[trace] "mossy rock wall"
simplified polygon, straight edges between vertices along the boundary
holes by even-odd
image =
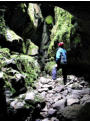
[[[40,67],[36,59],[27,55],[18,55],[20,56],[16,55],[12,55],[12,58],[15,58],[16,64],[19,72],[22,73],[25,77],[26,82],[26,86],[28,86],[32,85],[32,83],[36,80],[37,80],[38,77],[40,73]]]
[[[85,65],[83,66],[87,65],[90,65],[90,59],[89,54],[90,50],[89,43],[88,45],[86,44],[90,42],[89,41],[86,37],[87,43],[85,42],[85,38],[83,34],[80,34],[80,31],[85,31],[80,28],[80,21],[69,13],[69,12],[66,11],[61,8],[57,7],[54,8],[55,16],[55,24],[52,29],[51,31],[50,40],[51,38],[50,44],[48,50],[48,54],[49,58],[54,57],[55,57],[58,46],[57,45],[58,42],[62,41],[66,44],[64,46],[67,51],[68,55],[68,64],[73,65]]]

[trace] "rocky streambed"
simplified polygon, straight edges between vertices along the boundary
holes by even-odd
[[[9,105],[10,103],[10,107],[12,107],[14,114],[12,112],[12,114],[20,117],[20,116],[23,117],[19,119],[22,121],[69,121],[89,121],[90,119],[90,90],[89,83],[85,81],[83,77],[77,77],[73,75],[68,75],[67,82],[67,83],[65,86],[63,83],[63,78],[61,77],[56,80],[52,80],[50,76],[47,75],[46,77],[40,77],[37,82],[34,83],[33,89],[29,88],[27,92],[23,94],[22,94],[15,98],[11,98],[7,96],[7,101]],[[11,108],[9,113],[11,114],[11,110]]]

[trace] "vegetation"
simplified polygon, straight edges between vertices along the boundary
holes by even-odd
[[[53,17],[49,15],[49,17],[48,15],[45,19],[45,22],[48,24],[53,24]]]
[[[46,73],[50,74],[51,75],[52,70],[56,63],[54,62],[56,61],[53,61],[46,63],[45,69]]]
[[[6,28],[4,16],[4,9],[2,9],[0,15],[0,33],[1,35],[5,35],[5,30]]]
[[[77,46],[78,43],[80,43],[80,36],[76,34],[77,27],[78,25],[76,21],[73,25],[72,22],[72,20],[75,19],[70,13],[66,11],[61,8],[57,7],[56,6],[54,10],[55,12],[55,25],[54,25],[52,30],[51,31],[51,37],[50,35],[51,41],[48,49],[48,53],[50,57],[55,56],[57,45],[58,42],[62,41],[65,43],[65,47],[68,51],[69,49],[70,51],[71,43],[76,46]],[[73,38],[73,42],[71,42],[71,36],[72,38],[75,34],[77,35]]]
[[[38,78],[38,74],[40,73],[40,69],[37,63],[34,59],[34,58],[31,57],[27,55],[19,55],[21,56],[17,56],[16,59],[16,64],[18,69],[21,73],[25,75],[26,79],[25,77],[26,82],[26,86],[28,86],[32,85],[34,81]]]

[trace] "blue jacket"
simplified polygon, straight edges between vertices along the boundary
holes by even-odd
[[[60,47],[59,47],[56,53],[56,61],[60,59],[60,63],[63,63],[61,64],[66,63],[67,63],[67,53],[65,49]]]

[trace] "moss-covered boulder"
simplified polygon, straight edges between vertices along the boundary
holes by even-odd
[[[20,54],[22,55],[15,55],[17,56],[13,55],[15,56],[12,55],[12,58],[15,58],[17,67],[20,73],[22,73],[26,78],[25,77],[26,85],[27,86],[33,85],[31,84],[36,80],[37,80],[38,77],[40,72],[40,67],[37,61],[37,59],[36,61],[34,57],[29,57],[31,56]]]
[[[7,28],[6,31],[6,40],[10,42],[14,42],[12,41],[17,40],[19,42],[21,40],[23,40],[20,36],[15,33],[14,31]]]
[[[0,48],[0,70],[2,70],[2,69],[6,64],[6,59],[9,59],[10,57],[10,50],[7,48]]]
[[[33,56],[38,54],[39,47],[32,42],[31,41],[30,39],[27,39],[26,42],[23,43],[23,52],[28,55],[33,55]]]
[[[55,63],[56,65],[55,61],[51,61],[51,62],[46,63],[45,70],[45,72],[51,75],[51,73],[54,66],[55,68]]]
[[[45,69],[44,69],[46,73],[47,74],[52,75],[52,69],[56,66],[56,62],[54,61],[49,61],[51,62],[47,62],[45,66]],[[57,69],[57,76],[62,76],[62,71],[61,67],[58,71]]]

